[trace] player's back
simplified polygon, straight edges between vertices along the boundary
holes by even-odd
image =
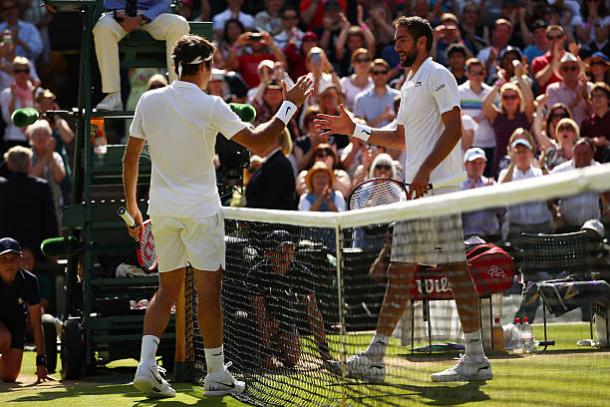
[[[205,216],[216,212],[219,206],[219,200],[217,192],[215,170],[213,163],[215,141],[218,131],[213,122],[217,104],[224,103],[219,98],[205,94],[196,84],[182,81],[176,81],[169,86],[145,93],[138,104],[131,130],[132,135],[141,136],[147,140],[152,161],[152,172],[150,196],[150,213],[168,216]]]

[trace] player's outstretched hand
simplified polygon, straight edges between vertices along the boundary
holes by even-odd
[[[45,366],[41,365],[42,366],[37,366],[37,381],[34,383],[37,384],[47,381],[55,381],[55,379],[49,376],[47,370]]]
[[[289,89],[288,88],[286,82],[282,81],[283,94],[284,100],[287,100],[293,103],[299,108],[312,91],[314,89],[312,88],[313,82],[309,76],[305,76],[305,75],[298,78],[297,82]]]
[[[340,115],[338,116],[323,114],[318,114],[314,122],[314,126],[318,129],[322,131],[321,135],[341,134],[351,136],[355,130],[355,125],[351,118],[345,110],[344,106],[339,104]]]

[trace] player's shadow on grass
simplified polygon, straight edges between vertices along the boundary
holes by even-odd
[[[382,384],[376,385],[376,390],[380,392],[372,396],[352,397],[352,399],[357,401],[365,406],[372,406],[381,404],[389,406],[400,406],[404,405],[404,399],[417,396],[423,399],[416,402],[432,406],[452,406],[474,402],[483,402],[492,399],[480,389],[484,382],[469,382],[457,386],[445,385],[421,386],[405,384]],[[386,393],[381,393],[384,387],[388,387],[393,390]],[[409,393],[396,393],[396,390],[403,390]],[[398,397],[401,401],[395,401]]]

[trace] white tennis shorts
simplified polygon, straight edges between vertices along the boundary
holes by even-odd
[[[391,254],[391,262],[397,262],[426,265],[436,265],[466,261],[461,214],[457,214],[398,222],[394,226]],[[435,195],[440,195],[446,191],[436,191]]]
[[[167,217],[168,216],[151,216],[152,230],[154,238],[159,272],[170,271],[185,267],[189,264],[196,269],[210,271],[216,271],[220,268],[225,268],[225,255],[226,251],[225,242],[224,218],[220,210],[218,214],[200,219]]]

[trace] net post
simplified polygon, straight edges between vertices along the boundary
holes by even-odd
[[[342,254],[343,242],[341,225],[336,224],[335,229],[336,255],[337,290],[338,308],[340,329],[339,332],[339,340],[340,360],[344,365],[346,361],[346,348],[345,343],[346,333],[345,310],[343,275],[343,258]],[[342,396],[342,406],[346,405],[347,401],[346,386],[341,386]]]

